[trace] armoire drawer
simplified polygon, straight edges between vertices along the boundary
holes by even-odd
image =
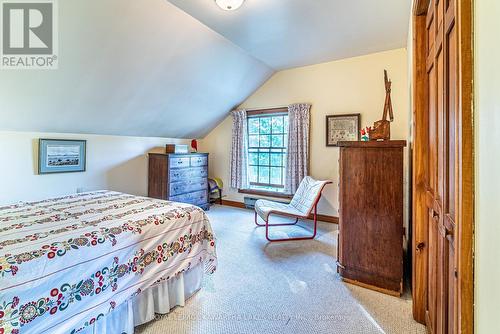
[[[190,157],[171,157],[169,161],[170,167],[170,168],[174,169],[179,168],[185,168],[190,166]]]
[[[208,187],[208,183],[207,178],[198,178],[196,179],[188,179],[183,181],[171,183],[169,191],[170,196],[174,196],[192,192],[202,190],[206,190]]]
[[[206,190],[201,190],[203,191],[198,191],[190,193],[180,195],[176,196],[170,196],[169,200],[176,202],[186,203],[195,205],[199,205],[207,203],[208,198],[207,195],[208,195]]]
[[[189,168],[181,169],[179,168],[175,169],[171,169],[169,174],[170,180],[171,183],[176,182],[197,178],[206,178],[208,175],[208,171],[206,167],[197,167],[195,168]]]
[[[194,156],[196,157],[191,157],[191,165],[192,167],[207,166],[208,164],[208,157],[206,156]]]

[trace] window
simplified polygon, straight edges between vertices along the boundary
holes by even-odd
[[[283,192],[285,183],[285,174],[288,138],[288,112],[279,112],[281,113],[249,115],[248,120],[248,164],[250,189],[279,192]]]

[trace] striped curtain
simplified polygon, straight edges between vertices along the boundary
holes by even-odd
[[[290,194],[294,194],[298,188],[302,179],[308,175],[309,171],[309,138],[310,116],[310,111],[311,105],[307,104],[293,104],[288,107],[289,114],[288,147],[285,186],[285,191]]]
[[[233,121],[232,136],[230,167],[231,188],[236,189],[243,189],[248,188],[247,169],[247,154],[248,156],[247,147],[247,115],[246,110],[237,110],[232,112]]]

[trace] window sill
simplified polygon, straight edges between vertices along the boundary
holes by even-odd
[[[238,189],[239,194],[240,193],[256,195],[272,197],[279,198],[283,198],[290,199],[294,196],[293,195],[287,194],[280,192],[267,191],[254,189]]]

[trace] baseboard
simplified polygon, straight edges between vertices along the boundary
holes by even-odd
[[[317,217],[318,220],[324,222],[335,224],[338,224],[339,222],[339,217],[334,216],[324,215],[318,214]],[[313,219],[314,218],[312,214],[309,217],[309,219]]]
[[[241,208],[246,208],[244,203],[235,201],[227,200],[222,200],[222,205],[234,207]]]
[[[318,220],[324,222],[336,224],[340,223],[339,222],[339,217],[326,215],[318,214],[317,217]],[[236,201],[226,200],[222,200],[222,205],[240,208],[246,208],[244,203]],[[312,214],[309,216],[309,220],[314,218]]]
[[[359,286],[368,289],[386,294],[397,297],[401,297],[402,293],[398,291],[395,291],[378,287],[370,284],[368,284],[342,277],[342,281],[346,282],[347,283]]]

